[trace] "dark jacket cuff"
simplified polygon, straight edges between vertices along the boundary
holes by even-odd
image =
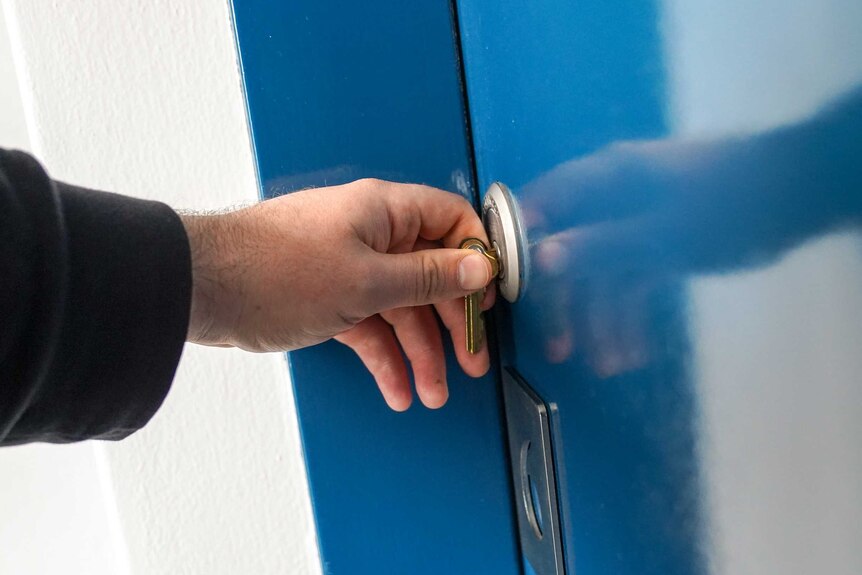
[[[68,274],[62,324],[59,331],[52,364],[35,397],[4,443],[31,441],[65,442],[86,439],[122,439],[146,424],[164,400],[176,370],[188,328],[192,280],[188,239],[179,216],[165,204],[92,191],[57,183],[67,240]]]

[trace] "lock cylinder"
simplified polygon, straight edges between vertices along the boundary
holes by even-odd
[[[515,200],[508,188],[500,183],[493,183],[484,197],[482,219],[491,243],[490,248],[477,238],[468,238],[462,241],[459,247],[476,251],[484,256],[491,264],[493,280],[497,280],[499,293],[510,302],[515,302],[524,290],[526,266],[526,246]],[[481,303],[484,290],[465,296],[466,350],[471,354],[479,353],[485,342],[485,327],[481,309]]]
[[[528,269],[527,252],[527,245],[516,200],[510,190],[502,183],[496,182],[490,185],[485,195],[482,210],[483,223],[491,243],[490,250],[496,256],[498,267],[498,291],[508,301],[513,303],[519,299],[525,290]]]

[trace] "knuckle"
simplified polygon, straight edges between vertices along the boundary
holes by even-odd
[[[387,182],[383,180],[375,178],[363,178],[356,181],[356,184],[360,187],[365,190],[372,191],[378,191],[385,187]]]
[[[355,189],[351,191],[353,195],[353,201],[358,201],[359,205],[370,205],[377,202],[381,202],[385,203],[391,201],[391,196],[393,192],[394,184],[385,180],[374,178],[364,178],[354,182]]]
[[[411,351],[411,361],[415,362],[417,360],[433,361],[434,359],[438,357],[440,351],[437,347],[430,343],[426,343],[414,347]]]
[[[471,202],[462,196],[460,195],[452,194],[456,196],[455,203],[455,208],[460,212],[459,219],[465,222],[470,222],[478,218],[478,215]]]
[[[459,194],[452,194],[456,196],[456,201],[455,199],[457,205],[461,210],[473,212],[474,214],[473,206],[470,201],[469,201],[464,197]]]
[[[430,302],[434,301],[436,296],[443,292],[446,286],[446,272],[437,260],[427,254],[422,254],[420,264],[417,268],[418,277],[416,281],[415,302]]]

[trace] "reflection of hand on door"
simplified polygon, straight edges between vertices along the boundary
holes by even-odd
[[[527,295],[545,317],[546,353],[550,361],[563,361],[579,348],[600,375],[611,375],[642,366],[650,344],[644,340],[655,298],[673,283],[699,273],[724,273],[772,262],[807,239],[837,229],[858,226],[862,217],[862,89],[858,89],[804,122],[758,134],[711,140],[675,140],[620,142],[591,155],[562,164],[520,190],[524,215],[533,246],[534,292]]]

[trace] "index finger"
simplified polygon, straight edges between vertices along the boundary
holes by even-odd
[[[457,248],[464,239],[474,237],[489,245],[489,241],[482,222],[473,205],[463,196],[428,186],[417,184],[394,184],[385,188],[386,204],[392,226],[392,245],[410,237],[442,242],[443,246],[449,248]]]

